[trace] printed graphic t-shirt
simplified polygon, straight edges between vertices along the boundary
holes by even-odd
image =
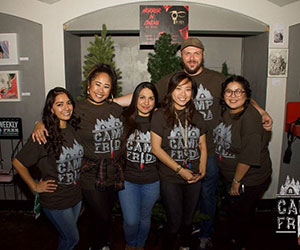
[[[145,184],[152,183],[159,180],[157,165],[157,160],[155,155],[153,155],[152,151],[150,133],[150,118],[148,117],[137,116],[136,121],[138,128],[128,137],[126,145],[126,159],[125,176],[125,180],[138,184]]]
[[[215,155],[215,147],[212,136],[212,131],[216,126],[218,122],[219,118],[219,113],[221,93],[221,84],[225,81],[226,77],[222,74],[216,71],[211,70],[203,67],[203,71],[199,74],[191,77],[195,80],[197,85],[198,89],[197,95],[194,101],[196,109],[202,114],[204,120],[207,124],[208,131],[207,136],[207,141],[208,155],[211,156]],[[159,102],[163,102],[168,90],[168,84],[170,79],[173,74],[169,74],[161,79],[156,83],[156,87],[159,95]]]
[[[123,110],[122,107],[115,103],[109,103],[105,102],[101,105],[95,105],[86,100],[84,100],[77,103],[76,108],[76,112],[81,119],[80,128],[78,131],[78,135],[84,148],[86,157],[94,160],[107,159],[112,159],[117,153],[120,150],[123,127],[120,117]],[[81,174],[81,184],[84,189],[95,189],[95,183],[96,169],[94,168]],[[113,177],[115,169],[111,164],[107,169],[107,186],[113,185]]]
[[[182,133],[178,124],[178,122],[175,123],[173,128],[168,128],[166,118],[163,112],[163,109],[159,109],[153,113],[151,124],[151,130],[156,134],[162,138],[162,142],[161,147],[168,155],[180,165],[183,166],[184,164],[184,145],[185,145]],[[188,149],[189,157],[191,165],[191,170],[195,173],[199,173],[200,154],[199,145],[199,140],[200,136],[206,133],[206,126],[200,113],[195,112],[193,119],[193,125],[190,124],[188,127]],[[187,182],[173,170],[159,161],[159,173],[161,180],[173,183],[177,183],[182,184]],[[185,124],[184,120],[185,114],[184,115],[185,109],[180,111],[176,111],[183,126]]]
[[[271,175],[271,162],[269,154],[268,145],[271,133],[264,130],[261,121],[261,117],[257,110],[250,104],[243,113],[232,115],[227,109],[222,117],[222,120],[214,130],[214,140],[216,144],[216,151],[219,160],[218,163],[222,174],[228,182],[231,182],[234,176],[237,164],[240,162],[251,166],[241,182],[248,186],[253,186],[261,184]]]
[[[60,155],[59,159],[56,159],[54,153],[48,154],[44,146],[32,141],[31,136],[28,140],[20,152],[15,156],[24,166],[28,168],[36,164],[39,169],[43,180],[55,180],[55,182],[58,186],[54,193],[39,193],[41,206],[50,209],[64,209],[72,207],[82,199],[80,186],[78,182],[81,164],[84,153],[83,147],[75,138],[75,133],[72,127],[68,125],[67,128],[62,130],[63,141],[62,152]]]

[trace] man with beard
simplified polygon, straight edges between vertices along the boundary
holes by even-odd
[[[205,176],[202,180],[199,202],[199,208],[201,213],[209,215],[209,219],[200,221],[200,230],[199,235],[200,243],[199,250],[208,249],[212,247],[211,237],[213,232],[213,227],[216,209],[216,193],[219,177],[219,172],[215,155],[215,147],[212,136],[212,130],[216,127],[218,120],[221,95],[221,84],[225,81],[226,77],[221,73],[205,68],[203,64],[204,60],[204,45],[198,38],[189,38],[182,43],[181,50],[182,66],[185,72],[191,76],[197,84],[198,90],[197,95],[194,100],[196,109],[201,113],[208,127],[208,132],[206,136],[208,155],[206,171]],[[165,76],[155,84],[159,95],[159,102],[162,103],[167,93],[169,80],[173,74],[170,74]],[[258,110],[262,117],[262,121],[266,130],[271,130],[272,126],[272,118],[262,109],[258,105],[254,100],[251,100],[252,105]],[[132,94],[117,98],[116,102],[123,106],[127,106],[130,101]]]
[[[200,212],[209,216],[209,220],[201,220],[199,224],[200,230],[198,234],[200,241],[200,245],[199,249],[207,249],[212,246],[211,239],[216,209],[216,194],[219,178],[219,172],[215,155],[215,148],[212,136],[212,131],[217,125],[219,112],[221,93],[221,84],[225,81],[226,77],[221,73],[205,68],[203,64],[204,54],[204,47],[202,42],[196,38],[189,38],[182,43],[181,48],[182,65],[185,72],[191,76],[197,84],[198,90],[197,95],[194,101],[196,109],[201,113],[208,127],[208,132],[206,136],[208,155],[207,164],[205,176],[202,180],[198,209],[200,209]],[[172,74],[164,77],[155,84],[159,94],[159,102],[163,101],[165,95],[167,95],[168,83]]]

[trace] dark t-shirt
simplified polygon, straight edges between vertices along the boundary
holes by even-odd
[[[261,117],[257,110],[250,104],[243,113],[235,114],[236,115],[230,114],[227,109],[222,116],[222,120],[214,130],[214,140],[216,144],[216,152],[219,156],[219,166],[222,174],[227,181],[231,182],[234,176],[237,164],[240,162],[251,166],[250,168],[242,180],[242,183],[248,186],[252,186],[262,184],[271,174],[271,162],[269,154],[268,145],[271,133],[264,130],[261,121]]]
[[[125,176],[125,180],[135,183],[139,184],[143,184],[152,183],[159,180],[157,165],[157,159],[153,154],[151,149],[150,126],[150,117],[145,117],[137,116],[136,121],[138,128],[128,137],[126,147],[126,159]]]
[[[85,151],[85,156],[91,159],[97,160],[102,159],[110,159],[114,157],[120,149],[123,129],[122,122],[120,118],[122,111],[122,107],[115,103],[109,103],[105,102],[101,105],[97,105],[91,104],[88,100],[84,100],[77,103],[76,108],[76,112],[81,119],[80,126],[78,133]],[[81,174],[81,184],[84,189],[95,189],[95,183],[96,169],[94,168]],[[113,185],[113,177],[115,170],[113,166],[108,166],[107,171],[107,186]]]
[[[81,200],[81,193],[80,186],[78,183],[79,175],[83,154],[84,154],[83,147],[75,138],[75,133],[72,127],[68,126],[62,130],[63,142],[62,152],[60,155],[59,159],[55,159],[54,153],[48,154],[44,146],[37,143],[34,143],[30,137],[20,152],[15,157],[26,167],[30,167],[36,164],[39,169],[43,180],[55,180],[58,186],[54,193],[39,193],[41,206],[50,209],[64,209],[72,207]]]
[[[162,142],[161,147],[169,156],[179,164],[184,167],[184,139],[177,121],[175,123],[173,128],[169,128],[167,125],[166,118],[163,112],[163,109],[159,109],[153,113],[151,124],[151,130],[156,134],[162,138]],[[199,139],[201,135],[206,133],[206,127],[202,117],[200,113],[196,112],[192,120],[194,125],[189,124],[188,129],[188,147],[189,157],[191,165],[191,170],[195,173],[199,173],[200,156],[199,143]],[[173,170],[159,161],[159,173],[161,180],[173,183],[186,183],[184,179]],[[185,114],[184,115],[185,110],[177,111],[180,120],[183,125],[185,124],[184,120]]]
[[[197,95],[194,101],[196,109],[202,114],[204,120],[207,124],[208,131],[207,136],[207,141],[208,155],[212,157],[215,153],[215,147],[212,136],[212,131],[216,126],[218,122],[219,110],[220,106],[221,90],[221,84],[225,81],[226,77],[222,74],[216,71],[211,70],[203,67],[203,71],[197,75],[192,77],[195,81],[197,85],[198,89]],[[170,79],[173,74],[169,74],[157,82],[155,86],[156,86],[159,96],[159,102],[163,102],[168,90],[168,84]]]

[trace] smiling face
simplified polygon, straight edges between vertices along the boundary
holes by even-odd
[[[51,112],[56,115],[60,122],[60,128],[65,128],[66,126],[66,121],[67,121],[71,118],[73,111],[73,106],[71,101],[65,93],[61,93],[56,96],[55,100],[51,109]]]
[[[146,117],[150,115],[150,113],[153,109],[155,105],[155,98],[153,92],[148,88],[143,88],[140,92],[138,96],[136,106],[137,106],[138,114],[138,115]]]
[[[247,97],[245,93],[245,91],[240,83],[236,82],[232,82],[227,85],[225,90],[224,91],[224,99],[225,103],[229,106],[231,110],[229,111],[232,113],[237,113],[243,110],[244,109],[244,105],[246,101]]]
[[[198,74],[202,71],[203,67],[203,49],[191,46],[188,46],[182,50],[181,55],[184,66],[184,70],[190,75],[194,75]]]
[[[111,89],[112,87],[111,80],[110,76],[106,73],[98,73],[95,78],[93,78],[88,87],[89,95],[92,100],[88,99],[91,103],[98,105],[101,105],[103,101],[107,99],[110,94]]]
[[[190,80],[188,79],[184,79],[179,83],[172,93],[172,98],[175,109],[180,110],[184,109],[187,103],[191,100],[192,92],[192,84]]]

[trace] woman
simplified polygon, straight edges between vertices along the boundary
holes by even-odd
[[[166,209],[167,219],[167,234],[163,242],[163,249],[173,249],[175,245],[177,235],[182,225],[181,240],[181,249],[188,249],[191,240],[192,220],[199,196],[200,188],[200,180],[205,176],[207,156],[206,141],[206,129],[201,114],[196,111],[193,101],[197,93],[197,88],[195,83],[192,78],[183,72],[177,72],[171,78],[168,87],[168,93],[166,97],[164,107],[154,112],[151,123],[151,135],[152,151],[160,161],[159,166],[159,172],[161,183],[161,196]]]
[[[228,185],[230,197],[230,206],[229,210],[231,215],[230,221],[231,225],[232,240],[238,249],[246,249],[246,241],[249,237],[248,229],[249,231],[250,222],[253,218],[255,205],[266,189],[269,183],[271,172],[271,161],[269,156],[268,145],[271,133],[264,130],[261,121],[261,117],[257,110],[250,104],[251,92],[249,82],[241,76],[234,76],[227,79],[222,85],[222,108],[221,122],[214,130],[214,140],[216,144],[216,152],[219,157],[219,167]]]
[[[135,89],[130,106],[123,112],[124,120],[124,150],[123,157],[126,159],[124,177],[125,175],[125,188],[118,193],[124,220],[123,225],[126,243],[126,250],[143,249],[148,236],[151,224],[151,217],[152,209],[159,196],[159,180],[156,157],[151,153],[150,128],[150,122],[153,111],[157,104],[157,92],[153,84],[146,82],[142,82]]]
[[[110,100],[117,87],[117,77],[112,67],[105,64],[100,64],[92,68],[87,78],[88,83],[88,87],[87,91],[88,99],[78,102],[75,110],[81,119],[80,128],[77,134],[81,140],[85,152],[85,156],[83,162],[80,181],[82,189],[83,195],[92,214],[91,220],[92,224],[89,234],[90,238],[90,249],[93,250],[110,250],[109,244],[108,233],[111,220],[111,213],[116,195],[116,190],[122,189],[124,185],[122,169],[114,161],[116,155],[120,149],[123,129],[122,123],[120,117],[123,110],[118,104],[114,103]],[[39,131],[35,134],[41,134]]]
[[[14,167],[33,192],[39,193],[41,205],[46,215],[59,232],[59,241],[58,250],[69,250],[73,249],[79,240],[79,235],[76,223],[80,212],[82,195],[78,180],[83,154],[83,147],[75,140],[75,131],[78,127],[79,119],[75,117],[73,112],[74,106],[74,102],[71,96],[65,89],[57,87],[49,91],[44,108],[42,119],[45,126],[49,133],[48,142],[44,145],[38,144],[29,139],[13,161]],[[41,180],[36,183],[30,174],[27,168],[37,164],[42,176]]]

